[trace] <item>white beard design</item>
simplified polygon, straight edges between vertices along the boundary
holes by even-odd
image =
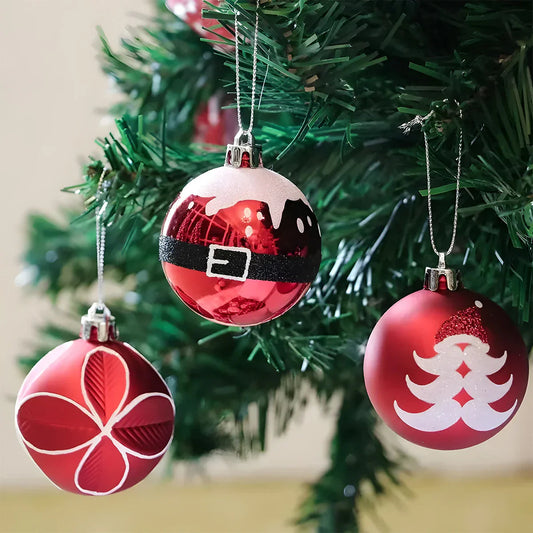
[[[413,351],[413,356],[419,368],[430,374],[438,376],[435,380],[425,385],[416,384],[406,375],[406,384],[410,391],[416,398],[433,405],[423,412],[411,413],[400,408],[396,399],[394,403],[394,409],[402,421],[414,429],[426,432],[434,432],[444,430],[452,426],[461,419],[470,428],[477,431],[490,431],[502,425],[511,417],[517,406],[517,399],[509,410],[502,412],[494,410],[489,404],[503,398],[511,388],[513,381],[513,374],[504,384],[496,384],[487,377],[495,373],[505,365],[507,358],[507,352],[497,359],[489,355],[490,346],[476,337],[466,334],[449,336],[434,346],[436,354],[433,358],[423,358]],[[472,398],[462,406],[454,397],[464,389]],[[470,370],[464,377],[457,371],[464,362]],[[460,344],[469,344],[462,350]]]

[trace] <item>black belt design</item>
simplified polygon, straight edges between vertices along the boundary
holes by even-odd
[[[300,283],[308,283],[313,281],[319,269],[320,263],[320,254],[312,258],[306,258],[295,256],[273,255],[255,253],[247,248],[226,246],[214,244],[207,246],[183,242],[168,236],[161,235],[159,243],[159,260],[193,270],[205,272],[207,276],[242,281],[249,279],[272,281]]]

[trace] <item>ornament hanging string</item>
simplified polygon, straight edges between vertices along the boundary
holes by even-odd
[[[431,173],[428,136],[425,130],[422,130],[424,138],[426,167],[427,185],[427,194],[428,216],[430,239],[433,251],[439,258],[439,263],[444,264],[445,257],[449,255],[452,251],[455,243],[457,228],[458,212],[460,192],[460,188],[463,141],[463,131],[461,126],[459,129],[459,136],[457,162],[457,169],[455,178],[456,182],[456,188],[452,234],[450,244],[446,252],[439,252],[435,244],[432,207],[431,182]],[[432,111],[424,117],[418,115],[412,120],[399,126],[407,134],[415,124],[423,127],[428,119],[434,115],[434,111]],[[463,118],[462,111],[457,101],[455,101],[460,119]]]
[[[257,69],[257,48],[258,28],[259,22],[258,17],[260,0],[256,0],[256,6],[255,23],[253,49],[252,62],[252,86],[251,95],[250,120],[248,128],[245,131],[242,124],[241,102],[240,75],[239,44],[239,30],[238,11],[236,5],[234,9],[235,13],[235,55],[236,77],[236,94],[237,114],[239,130],[245,133],[251,134],[253,128],[254,118]]]
[[[98,302],[98,309],[105,309],[104,298],[104,265],[106,230],[105,222],[102,220],[108,204],[107,200],[105,200],[97,211],[96,216],[96,240],[97,264]],[[100,177],[97,189],[97,198],[103,194],[103,180],[108,168],[104,167]]]

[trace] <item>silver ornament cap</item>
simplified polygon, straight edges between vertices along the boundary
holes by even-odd
[[[118,338],[118,330],[115,322],[115,318],[104,304],[97,303],[93,303],[86,314],[81,318],[81,329],[80,336],[85,340],[98,340],[98,342],[105,342],[109,340],[114,340]]]
[[[446,288],[450,291],[456,291],[461,285],[461,278],[460,271],[451,269],[446,267],[445,258],[446,255],[443,251],[438,253],[439,260],[437,268],[427,267],[426,266],[424,280],[424,288],[435,292],[440,289],[440,281],[442,276],[444,276],[446,283]]]
[[[232,144],[227,144],[225,166],[230,166],[236,168],[257,168],[262,166],[262,158],[261,145],[256,145],[254,136],[251,132],[240,129],[235,136]]]

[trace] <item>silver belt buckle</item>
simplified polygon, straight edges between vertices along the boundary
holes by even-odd
[[[209,277],[214,277],[239,281],[243,281],[247,280],[251,258],[251,252],[248,248],[227,246],[213,244],[209,244],[209,252],[207,260],[207,264],[206,275]],[[245,257],[245,263],[241,277],[225,273],[221,267],[231,265],[231,258],[236,256],[234,254],[243,254]],[[215,255],[218,250],[231,253],[223,254],[228,258],[222,258]],[[213,266],[218,271],[213,273]]]

